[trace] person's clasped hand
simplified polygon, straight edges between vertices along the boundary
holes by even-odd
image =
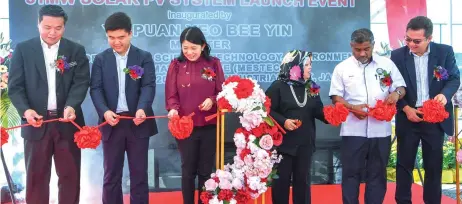
[[[298,128],[297,124],[297,120],[290,119],[286,119],[286,121],[284,123],[284,128],[290,131],[292,131]]]
[[[366,104],[362,104],[358,105],[353,105],[351,106],[351,110],[353,110],[352,112],[358,119],[362,120],[366,118],[368,114],[363,109],[368,107],[368,105]]]
[[[68,122],[74,120],[75,120],[76,116],[75,111],[72,107],[66,107],[64,110],[63,114],[63,118],[59,121]]]
[[[43,116],[38,115],[35,110],[29,109],[25,111],[24,116],[24,117],[31,126],[36,127],[40,127],[42,125],[43,117]]]
[[[105,112],[104,115],[105,120],[107,121],[109,125],[114,126],[118,124],[119,120],[118,115],[116,114],[112,111],[109,110]]]
[[[136,112],[135,117],[133,120],[136,126],[137,124],[137,126],[142,123],[146,120],[146,115],[143,109],[140,109]]]
[[[213,101],[209,98],[208,98],[206,99],[205,99],[203,103],[200,106],[200,110],[203,111],[207,111],[211,109],[213,105]]]

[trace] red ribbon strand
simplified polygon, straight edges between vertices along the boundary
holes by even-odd
[[[56,118],[58,119],[53,119],[42,121],[44,120],[37,120],[37,124],[41,126],[41,125],[45,123],[56,122],[69,122],[79,129],[74,135],[74,141],[80,149],[84,149],[86,148],[95,149],[98,147],[101,141],[102,135],[99,129],[103,126],[109,123],[106,121],[96,126],[86,126],[82,127],[78,125],[75,121],[71,120],[65,120],[62,118]],[[9,139],[9,135],[7,131],[23,127],[31,126],[32,124],[27,123],[22,125],[6,128],[0,127],[1,134],[0,143],[0,147],[7,143]],[[193,125],[186,127],[181,127],[184,132],[191,134]],[[136,117],[122,116],[118,116],[117,120],[123,119],[127,119],[134,120]],[[150,116],[144,118],[146,119],[167,118],[166,114],[165,116]],[[172,133],[178,130],[170,129]],[[186,131],[185,128],[187,129],[190,126],[191,130]],[[187,117],[192,117],[193,114]],[[170,123],[173,121],[169,121],[169,125]]]

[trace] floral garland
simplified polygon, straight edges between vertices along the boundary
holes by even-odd
[[[274,146],[279,146],[282,142],[282,133],[278,131],[277,125],[268,114],[269,114],[271,104],[270,100],[259,86],[255,80],[242,78],[238,76],[231,76],[224,82],[222,91],[218,94],[217,98],[218,108],[241,113],[240,120],[242,128],[237,129],[234,135],[234,141],[237,148],[233,164],[227,164],[223,170],[218,170],[210,176],[212,178],[206,181],[200,197],[203,203],[208,204],[230,203],[233,204],[245,204],[251,199],[255,199],[265,192],[270,185],[273,179],[277,178],[276,170],[273,170],[273,166],[281,161],[282,157],[274,150]]]

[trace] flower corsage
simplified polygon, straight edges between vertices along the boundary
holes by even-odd
[[[144,68],[141,67],[137,65],[132,65],[134,66],[129,66],[129,67],[124,69],[123,71],[128,74],[129,74],[132,79],[135,80],[140,79],[144,73]]]

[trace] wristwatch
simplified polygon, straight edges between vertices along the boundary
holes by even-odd
[[[402,94],[402,92],[398,89],[396,89],[395,91],[400,97]]]

